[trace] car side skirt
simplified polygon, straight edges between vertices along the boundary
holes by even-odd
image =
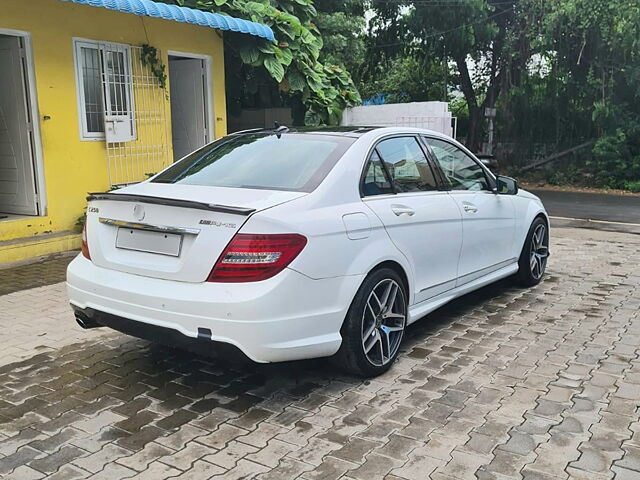
[[[409,309],[408,324],[413,323],[433,311],[456,298],[494,282],[512,275],[516,273],[519,267],[516,259],[514,262],[488,274],[443,293],[425,301],[412,305]]]

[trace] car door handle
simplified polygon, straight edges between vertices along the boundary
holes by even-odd
[[[470,203],[463,203],[463,208],[465,212],[470,213],[476,213],[478,210],[478,208],[474,205]]]
[[[413,216],[415,213],[415,211],[409,207],[402,205],[395,204],[390,206],[393,213],[397,216]]]

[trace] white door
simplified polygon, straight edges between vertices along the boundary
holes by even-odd
[[[206,94],[206,77],[203,59],[169,56],[169,72],[171,103],[171,116],[174,162],[208,143],[208,133]]]
[[[450,195],[456,202],[462,215],[463,237],[463,246],[460,259],[457,285],[462,285],[511,264],[517,260],[513,258],[515,227],[515,209],[512,199],[506,195],[498,195],[492,192],[490,184],[484,169],[469,155],[452,143],[439,139],[425,138],[431,148],[444,173],[451,185]]]
[[[11,214],[38,215],[36,196],[34,169],[32,154],[32,125],[28,109],[24,56],[21,46],[22,39],[18,37],[0,35],[0,212]]]
[[[378,144],[369,161],[363,187],[364,201],[381,220],[395,245],[406,257],[413,270],[414,282],[414,303],[418,303],[453,288],[455,283],[462,238],[461,216],[456,203],[446,191],[438,191],[432,169],[415,137],[399,137],[385,140]]]

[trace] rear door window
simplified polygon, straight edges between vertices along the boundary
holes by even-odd
[[[383,161],[391,177],[395,189],[398,193],[437,190],[437,186],[434,175],[421,147],[415,137],[398,137],[381,141],[377,146],[376,149]]]
[[[362,191],[364,196],[371,196],[385,194],[390,194],[394,193],[392,186],[385,171],[378,153],[374,150],[369,160],[365,174]]]
[[[355,138],[295,133],[281,134],[280,137],[270,133],[254,133],[227,137],[203,148],[189,155],[151,180],[154,183],[170,183],[211,186],[309,192],[317,187],[353,142]]]

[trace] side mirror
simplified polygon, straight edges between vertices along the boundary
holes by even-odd
[[[496,194],[515,195],[518,193],[518,185],[516,180],[510,177],[498,175],[496,178]]]

